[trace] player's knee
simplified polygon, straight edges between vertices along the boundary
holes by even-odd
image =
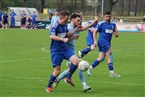
[[[78,66],[78,65],[80,61],[79,59],[76,60],[72,63],[77,66]]]
[[[53,74],[56,76],[60,74],[60,70],[54,70]]]

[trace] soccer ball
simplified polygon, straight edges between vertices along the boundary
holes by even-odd
[[[78,69],[84,72],[85,71],[87,71],[89,67],[90,66],[88,62],[84,60],[80,61],[80,62],[78,66]]]

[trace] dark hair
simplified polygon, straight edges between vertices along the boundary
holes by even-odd
[[[106,11],[104,15],[111,15],[111,12],[110,11]]]
[[[72,15],[71,13],[70,20],[71,22],[71,20],[76,18],[79,17],[81,16],[75,13],[73,13]]]
[[[69,16],[69,14],[70,16],[69,11],[65,10],[66,11],[61,11],[60,16],[60,17],[65,16]]]

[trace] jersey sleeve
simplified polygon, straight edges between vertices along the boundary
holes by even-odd
[[[54,22],[51,27],[50,30],[50,35],[56,35],[56,32],[58,24],[55,22]]]

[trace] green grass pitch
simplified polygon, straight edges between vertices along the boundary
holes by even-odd
[[[119,38],[113,37],[112,44],[112,48],[114,60],[115,73],[121,74],[121,78],[110,78],[106,60],[100,64],[92,72],[92,77],[88,77],[85,71],[87,83],[92,86],[92,89],[86,93],[82,92],[82,86],[79,79],[77,70],[73,76],[73,81],[76,85],[75,89],[69,86],[62,80],[59,84],[57,88],[53,88],[53,93],[46,93],[45,88],[48,82],[49,77],[53,70],[51,65],[49,48],[50,44],[49,31],[47,30],[31,30],[9,29],[0,29],[0,88],[0,97],[145,97],[145,39],[145,33],[120,33]],[[77,52],[82,49],[86,47],[85,39],[86,33],[81,32],[79,39],[76,42],[76,46]],[[98,54],[98,50],[96,49],[90,53],[83,59],[88,61],[90,64],[97,58]],[[61,71],[62,71],[68,68],[65,65],[65,60],[62,64],[62,68]]]

